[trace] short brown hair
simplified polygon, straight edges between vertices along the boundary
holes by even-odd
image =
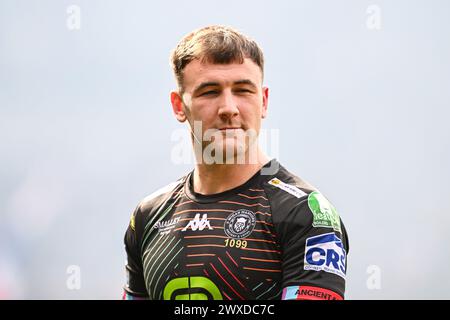
[[[171,62],[174,74],[180,91],[183,91],[183,70],[189,62],[198,58],[201,62],[218,64],[243,63],[245,58],[249,58],[260,67],[262,74],[264,73],[264,61],[263,52],[256,42],[238,31],[230,27],[217,25],[212,25],[195,30],[183,37],[171,54]]]

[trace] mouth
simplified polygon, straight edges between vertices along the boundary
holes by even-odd
[[[217,129],[221,131],[232,130],[238,130],[243,128],[241,127],[226,127],[222,128]]]

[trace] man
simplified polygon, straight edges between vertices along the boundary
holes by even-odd
[[[233,29],[221,26],[210,26],[192,32],[181,40],[171,57],[178,88],[170,97],[176,120],[189,124],[196,160],[194,171],[142,200],[135,210],[125,236],[128,280],[123,298],[174,299],[225,299],[344,299],[348,243],[346,231],[336,210],[322,194],[279,164],[276,159],[269,159],[260,148],[257,141],[262,119],[267,115],[268,88],[263,86],[263,54],[258,45],[252,40]]]

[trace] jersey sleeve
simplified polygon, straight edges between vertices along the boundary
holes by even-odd
[[[140,207],[138,206],[133,213],[131,217],[130,222],[125,234],[124,241],[127,258],[126,267],[127,282],[124,288],[124,292],[123,299],[129,300],[134,299],[147,298],[148,294],[146,288],[143,273],[143,269],[140,246],[140,242],[139,232],[142,227],[140,220],[141,218]]]
[[[278,221],[276,228],[283,254],[282,259],[282,291],[282,300],[300,300],[304,299],[313,300],[344,300],[347,256],[349,248],[346,230],[335,208],[319,192],[315,191],[295,201],[287,201],[281,204],[277,211]]]

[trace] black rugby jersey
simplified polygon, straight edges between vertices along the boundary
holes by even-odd
[[[192,184],[192,172],[142,200],[133,213],[125,237],[125,246],[127,254],[127,281],[124,298],[133,298],[197,300],[318,299],[344,299],[347,254],[349,249],[347,233],[337,211],[320,192],[287,170],[274,158],[262,168],[278,168],[273,174],[267,175],[261,170],[241,186],[213,195],[204,195],[194,192]]]

